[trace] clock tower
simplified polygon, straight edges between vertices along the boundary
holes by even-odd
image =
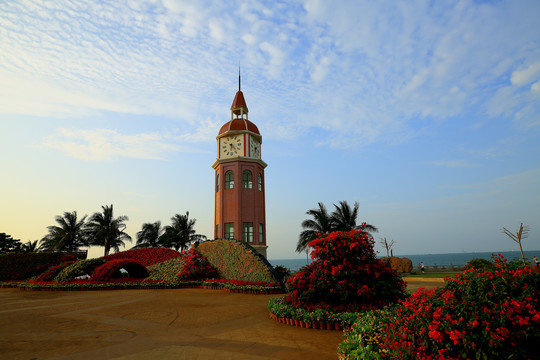
[[[267,256],[265,212],[265,179],[264,170],[267,165],[261,158],[261,150],[262,138],[256,125],[248,120],[248,109],[240,85],[240,73],[239,76],[239,87],[230,109],[232,118],[222,126],[217,137],[217,160],[211,165],[215,170],[214,192],[215,196],[215,220],[214,235],[216,239],[235,239],[243,241],[250,245],[263,256]]]

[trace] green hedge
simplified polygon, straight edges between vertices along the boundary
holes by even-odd
[[[184,255],[180,257],[171,259],[167,261],[163,262],[147,267],[149,273],[148,280],[162,280],[166,281],[175,282],[179,280],[178,276],[182,269],[185,263]]]
[[[211,265],[217,269],[220,277],[224,279],[258,282],[275,282],[282,283],[281,279],[267,260],[258,253],[250,246],[245,243],[235,240],[214,240],[201,243],[197,246],[197,251],[207,259]]]
[[[15,252],[0,255],[0,281],[9,280],[23,280],[38,275],[49,268],[49,267],[59,265],[66,253],[58,252],[41,252],[25,253]]]
[[[82,260],[74,263],[64,269],[54,278],[54,282],[71,282],[74,278],[88,274],[90,275],[94,269],[106,262],[102,259],[92,259]]]

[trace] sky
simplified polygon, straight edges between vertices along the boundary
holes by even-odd
[[[242,88],[249,110],[249,119],[257,125],[263,138],[262,158],[266,163],[266,218],[268,259],[303,258],[294,251],[306,212],[322,201],[331,212],[338,201],[359,202],[359,219],[377,227],[375,250],[383,252],[380,239],[395,240],[394,255],[518,250],[518,245],[501,232],[502,226],[517,232],[520,223],[530,226],[529,237],[523,241],[524,250],[540,250],[540,2],[536,0],[464,1],[232,1],[47,1],[7,0],[0,3],[0,230],[24,242],[42,239],[57,215],[76,210],[80,217],[102,211],[101,206],[114,204],[114,216],[128,215],[126,232],[133,237],[132,248],[143,223],[158,221],[167,226],[173,215],[187,212],[196,220],[196,232],[212,237],[214,208],[213,163],[217,157],[216,137],[221,126],[230,119],[230,109],[238,84],[238,68],[241,63]],[[90,248],[90,257],[100,256],[104,248]]]

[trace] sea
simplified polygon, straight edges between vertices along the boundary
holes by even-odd
[[[492,256],[500,254],[505,258],[509,260],[516,258],[522,259],[520,251],[502,251],[500,252],[483,252],[461,253],[431,254],[405,255],[395,255],[393,256],[409,258],[415,267],[422,261],[426,266],[439,265],[465,265],[470,259],[481,258],[490,260]],[[273,266],[280,265],[285,267],[293,271],[296,271],[307,264],[307,260],[305,256],[304,258],[292,259],[278,259],[274,260],[270,259],[269,261]],[[535,250],[533,251],[524,251],[524,255],[533,265],[533,255],[540,259],[540,250]],[[309,263],[313,262],[310,258]]]

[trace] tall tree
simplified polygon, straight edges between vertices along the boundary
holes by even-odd
[[[83,246],[89,246],[84,235],[84,229],[86,214],[81,220],[77,220],[77,211],[71,212],[64,212],[63,216],[56,216],[55,220],[59,226],[54,225],[47,228],[49,232],[41,241],[42,245],[41,247],[45,250],[56,251],[76,251]]]
[[[331,215],[331,219],[333,226],[333,231],[349,231],[354,229],[358,230],[362,230],[368,233],[374,232],[378,232],[378,230],[375,226],[367,224],[357,224],[358,211],[359,207],[359,203],[355,202],[353,208],[349,205],[347,201],[340,201],[338,205],[334,204],[335,210]]]
[[[11,251],[17,251],[21,248],[21,244],[19,239],[13,239],[11,235],[7,235],[6,233],[0,233],[0,253],[3,253]]]
[[[301,225],[304,230],[300,233],[297,245],[296,252],[310,251],[309,250],[308,244],[317,237],[319,233],[323,234],[333,231],[333,224],[332,219],[323,203],[319,201],[318,205],[318,209],[311,209],[305,213],[313,218],[304,220]]]
[[[135,247],[139,248],[146,247],[157,247],[161,246],[160,238],[165,230],[161,227],[161,222],[157,221],[153,223],[144,223],[142,226],[142,230],[136,234],[137,240],[137,244]]]
[[[115,219],[113,213],[113,204],[109,206],[102,206],[103,213],[94,213],[89,220],[86,227],[86,234],[90,245],[104,246],[104,255],[107,256],[112,248],[116,252],[118,252],[120,246],[125,246],[124,241],[132,241],[132,238],[124,231],[127,226],[124,222],[130,219],[126,216],[120,216]]]
[[[175,214],[171,219],[172,224],[165,227],[165,231],[162,237],[164,246],[173,248],[177,251],[187,249],[188,245],[192,242],[206,239],[205,235],[196,234],[194,227],[197,219],[189,219],[189,211],[187,211],[185,215]]]

